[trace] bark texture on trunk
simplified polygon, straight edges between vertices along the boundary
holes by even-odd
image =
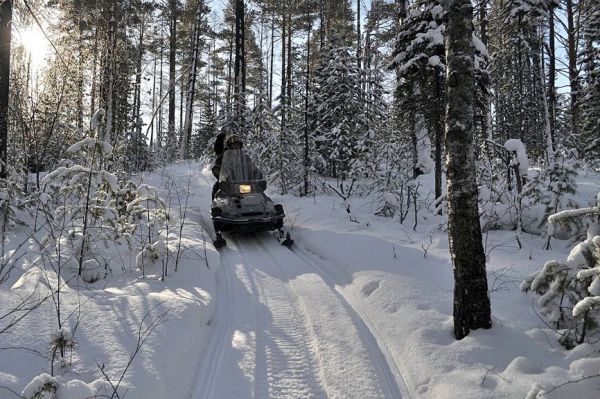
[[[455,282],[454,299],[454,334],[457,339],[463,339],[472,329],[491,328],[491,313],[488,295],[484,252],[478,211],[473,142],[474,128],[474,74],[472,36],[473,28],[472,22],[473,10],[470,0],[451,0],[449,6],[447,33],[447,55],[448,104],[446,118],[446,131],[449,246],[454,269]]]
[[[172,149],[176,142],[175,124],[176,112],[176,96],[175,87],[177,39],[176,35],[177,29],[177,0],[170,0],[170,26],[169,49],[169,85],[168,118],[168,135],[167,139],[168,147]]]
[[[245,13],[243,0],[236,0],[235,7],[235,48],[234,87],[234,97],[235,105],[234,105],[236,120],[241,129],[244,125],[245,93],[246,80],[245,49]]]
[[[7,173],[6,169],[7,155],[8,125],[9,86],[10,66],[12,15],[12,0],[5,0],[0,6],[0,178],[7,178]]]

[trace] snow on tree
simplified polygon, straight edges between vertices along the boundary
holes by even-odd
[[[595,164],[600,158],[600,136],[599,132],[600,120],[600,8],[600,0],[591,0],[587,5],[586,16],[583,29],[583,34],[584,48],[582,52],[583,58],[583,67],[585,74],[585,78],[583,84],[581,102],[581,119],[582,125],[581,132],[583,144],[583,156]]]
[[[497,2],[492,5],[490,17],[490,31],[489,42],[490,56],[493,61],[490,70],[494,94],[495,136],[498,141],[517,137],[527,146],[533,159],[542,158],[546,149],[546,127],[543,94],[545,88],[541,88],[542,76],[542,63],[540,58],[542,42],[538,32],[547,12],[549,0],[509,0],[505,2]]]
[[[328,164],[328,175],[341,179],[339,187],[342,195],[347,195],[353,186],[354,181],[368,172],[368,160],[373,149],[372,145],[375,134],[372,128],[376,113],[364,114],[367,108],[367,97],[362,89],[361,80],[361,73],[357,66],[352,47],[336,47],[337,40],[332,39],[315,73],[315,84],[311,107],[314,118],[312,137],[318,152]]]
[[[85,138],[70,147],[68,152],[74,160],[65,160],[62,165],[44,177],[41,182],[51,200],[47,202],[48,210],[53,210],[55,226],[44,240],[44,246],[40,262],[57,264],[91,283],[107,275],[110,262],[110,255],[106,243],[112,243],[129,247],[133,241],[133,234],[145,215],[147,226],[159,226],[158,220],[166,220],[163,201],[154,192],[143,185],[137,188],[133,183],[121,180],[114,174],[106,170],[113,147],[108,143],[89,138]],[[151,209],[146,205],[150,202],[157,203],[156,209]]]
[[[486,259],[483,247],[478,209],[474,151],[474,120],[475,88],[474,51],[472,43],[473,25],[473,10],[470,0],[454,0],[449,3],[448,20],[448,46],[447,53],[448,103],[446,117],[447,174],[448,234],[450,252],[454,269],[455,282],[454,291],[454,336],[458,339],[462,339],[475,329],[492,327],[491,313],[486,274]]]
[[[252,111],[250,117],[250,121],[252,128],[248,133],[245,142],[245,147],[248,153],[256,163],[263,173],[270,180],[275,180],[270,176],[274,176],[278,170],[277,156],[279,145],[278,135],[279,125],[273,112],[268,106],[268,102],[262,99]]]
[[[550,215],[555,214],[563,209],[576,207],[577,203],[566,195],[575,195],[577,191],[577,184],[576,182],[577,172],[573,165],[568,162],[564,159],[555,159],[550,165],[545,173],[548,181],[548,185],[546,190],[543,194],[541,202],[545,205],[544,216],[540,224],[543,225],[550,217]],[[555,233],[555,223],[548,223],[546,226],[546,239],[544,249],[550,249],[550,242]],[[570,224],[569,233],[573,235],[578,232],[577,219],[571,219]]]
[[[541,271],[531,274],[520,286],[521,290],[525,292],[533,291],[540,296],[538,303],[544,316],[554,325],[561,335],[560,342],[569,349],[583,342],[591,329],[597,329],[600,324],[600,265],[600,192],[597,197],[596,205],[591,207],[562,211],[552,215],[548,219],[549,224],[568,223],[575,219],[586,219],[591,222],[587,232],[587,238],[572,249],[564,262],[553,260],[546,263]]]
[[[526,150],[524,145],[522,141],[518,139],[510,139],[505,142],[504,146],[508,152],[515,154],[511,161],[511,166],[517,168],[521,177],[526,177],[528,173],[529,167],[529,163]]]

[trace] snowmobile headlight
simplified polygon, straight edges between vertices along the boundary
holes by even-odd
[[[239,185],[239,189],[241,194],[246,194],[251,193],[251,185]]]

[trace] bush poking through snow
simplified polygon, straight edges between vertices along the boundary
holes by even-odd
[[[21,395],[24,399],[54,399],[59,386],[57,379],[53,377],[46,373],[44,373],[37,376],[26,386]]]
[[[133,183],[105,170],[107,157],[111,155],[113,149],[111,145],[88,137],[71,146],[68,151],[79,164],[72,162],[67,163],[47,175],[42,181],[50,195],[55,210],[53,221],[55,225],[47,239],[41,259],[45,264],[66,265],[66,269],[90,284],[108,275],[111,255],[110,247],[115,245],[125,245],[132,248],[136,237],[140,239],[139,247],[144,247],[156,241],[158,231],[168,219],[164,201],[158,196],[155,188],[144,184],[138,187]]]
[[[542,313],[557,330],[562,330],[560,342],[567,348],[571,348],[579,344],[583,343],[590,329],[597,329],[600,323],[600,195],[599,193],[596,206],[592,207],[560,212],[549,217],[549,223],[565,222],[571,218],[593,217],[593,224],[588,228],[587,239],[574,247],[569,254],[565,262],[554,260],[546,262],[542,270],[531,275],[521,284],[521,290],[527,292],[531,290],[540,295],[538,302]]]
[[[67,327],[63,327],[53,334],[51,338],[50,345],[50,349],[52,360],[52,364],[57,357],[60,363],[63,368],[70,364],[70,361],[67,361],[65,356],[68,350],[72,354],[73,351],[77,344],[77,343],[71,331]]]

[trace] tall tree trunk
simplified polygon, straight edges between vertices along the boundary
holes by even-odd
[[[103,99],[106,110],[104,135],[102,140],[113,143],[115,126],[115,104],[114,87],[116,70],[115,72],[116,44],[116,1],[111,1],[110,10],[108,15],[109,21],[109,27],[108,36],[106,44],[107,48],[106,47],[107,58],[105,62],[105,69],[103,86],[105,87]]]
[[[83,131],[83,106],[84,86],[83,82],[84,80],[83,75],[84,65],[83,42],[83,24],[81,16],[81,10],[78,10],[79,15],[78,20],[78,57],[77,80],[77,116],[76,125],[78,130]]]
[[[434,118],[435,148],[435,198],[437,199],[442,196],[442,160],[443,150],[442,146],[444,131],[443,121],[444,113],[444,109],[439,100],[442,98],[442,81],[441,71],[437,66],[434,70],[434,94],[436,99],[438,99],[437,103],[434,105],[435,109]],[[438,213],[441,215],[443,210],[439,207]]]
[[[282,39],[281,54],[282,59],[281,62],[281,91],[280,95],[281,115],[281,133],[280,137],[283,137],[286,123],[286,86],[287,82],[286,75],[286,35],[287,31],[286,24],[287,18],[286,20],[285,8],[282,17],[282,28],[281,41]]]
[[[274,62],[275,35],[275,13],[276,12],[272,11],[271,19],[271,29],[270,54],[269,81],[268,100],[269,108],[272,109],[273,91]]]
[[[292,44],[293,30],[291,13],[292,12],[288,11],[288,21],[287,25],[288,29],[287,42],[287,61],[286,80],[287,78],[286,88],[287,92],[286,97],[286,102],[289,108],[291,108],[292,103],[292,63],[293,59],[292,50]]]
[[[309,191],[309,169],[310,165],[309,152],[309,116],[310,72],[310,43],[312,26],[312,22],[309,9],[307,7],[306,12],[306,16],[308,21],[307,32],[307,39],[306,46],[307,50],[306,61],[305,94],[304,103],[305,110],[304,111],[304,196],[308,195]]]
[[[140,140],[141,138],[142,125],[141,122],[141,89],[142,65],[144,53],[144,40],[145,26],[144,15],[141,16],[140,30],[140,34],[136,64],[136,70],[135,91],[134,89],[135,97],[134,103],[135,105],[133,110],[134,118],[134,123],[136,135],[137,135],[136,140]]]
[[[189,72],[186,103],[186,113],[184,125],[182,133],[181,151],[180,154],[181,159],[186,159],[189,154],[188,148],[191,141],[191,137],[193,117],[193,107],[196,81],[197,77],[198,61],[200,49],[200,43],[201,29],[203,14],[203,2],[199,1],[193,33],[192,64]]]
[[[153,67],[153,74],[152,93],[151,112],[154,113],[156,105],[156,86],[157,64],[157,58],[154,54]],[[154,118],[152,118],[150,128],[150,149],[152,152],[154,141],[154,137],[155,125]]]
[[[169,92],[168,115],[168,125],[167,150],[172,150],[176,142],[175,124],[176,114],[176,92],[175,88],[176,78],[176,62],[177,40],[176,36],[177,26],[177,0],[169,0],[170,8],[170,26],[169,49]]]
[[[158,120],[157,125],[156,144],[157,148],[162,148],[163,118],[163,88],[164,84],[163,79],[164,75],[163,70],[164,48],[164,40],[161,30],[160,47],[160,56],[159,89],[159,95],[158,97],[159,101]]]
[[[544,119],[544,124],[543,137],[540,138],[540,144],[545,143],[545,151],[546,161],[549,166],[554,158],[553,142],[552,137],[552,129],[550,120],[549,107],[546,92],[543,67],[544,63],[540,58],[540,53],[543,52],[543,46],[539,46],[539,49],[534,47],[532,53],[532,60],[534,71],[534,76],[536,79],[534,86],[541,97],[541,113]]]
[[[243,0],[236,0],[235,7],[235,57],[234,84],[235,118],[239,128],[242,129],[244,125],[245,95],[246,76],[245,67],[245,13]]]
[[[98,55],[98,29],[97,25],[94,29],[94,43],[92,51],[93,51],[92,75],[91,84],[91,98],[90,117],[90,121],[96,110],[97,89],[98,85],[97,83]]]
[[[319,52],[322,53],[325,41],[325,20],[324,1],[326,0],[319,0],[319,19],[320,23],[319,28]]]
[[[547,89],[548,95],[548,99],[550,131],[551,144],[553,152],[556,149],[555,142],[556,108],[557,108],[556,91],[555,85],[556,75],[555,37],[555,22],[554,7],[551,7],[549,11],[549,21],[548,30],[549,40],[548,47],[549,51],[548,58],[548,85]]]
[[[0,4],[0,164],[0,178],[7,178],[7,172],[6,165],[7,161],[8,124],[9,94],[10,61],[11,47],[12,10],[12,0],[6,0]]]
[[[490,303],[487,292],[486,260],[482,240],[478,210],[478,199],[475,169],[473,141],[474,131],[474,67],[472,37],[473,29],[472,25],[473,9],[470,0],[451,0],[449,4],[447,31],[447,66],[448,100],[446,120],[446,134],[448,197],[448,228],[450,252],[454,268],[455,285],[454,296],[454,334],[457,339],[463,339],[472,329],[491,328],[491,316]]]
[[[284,171],[284,159],[283,155],[286,131],[286,109],[287,105],[286,96],[287,91],[286,88],[287,81],[286,76],[286,52],[287,48],[286,43],[286,37],[287,29],[286,25],[287,19],[287,0],[283,0],[284,2],[282,17],[282,33],[281,37],[282,41],[281,51],[282,55],[281,64],[281,90],[280,99],[281,119],[281,123],[279,139],[279,157],[280,171]],[[281,172],[281,182],[282,194],[286,194],[285,178]]]
[[[356,7],[357,11],[357,26],[356,24],[357,30],[357,51],[356,55],[357,59],[357,63],[359,71],[360,71],[361,67],[361,9],[360,11],[361,5],[361,1],[359,0],[355,3],[357,3]]]
[[[230,113],[232,109],[231,107],[232,99],[232,89],[235,83],[232,80],[233,72],[232,74],[233,69],[234,57],[234,44],[235,38],[230,36],[229,41],[229,59],[227,73],[227,86],[226,103],[226,107],[227,113]],[[235,21],[232,27],[232,32],[235,32]]]
[[[571,125],[572,133],[576,136],[578,129],[578,103],[579,81],[577,66],[577,44],[574,17],[574,8],[572,0],[566,0],[567,22],[567,33],[568,47],[567,51],[568,59],[568,70],[570,85],[570,96],[571,102],[570,106],[571,110]]]

